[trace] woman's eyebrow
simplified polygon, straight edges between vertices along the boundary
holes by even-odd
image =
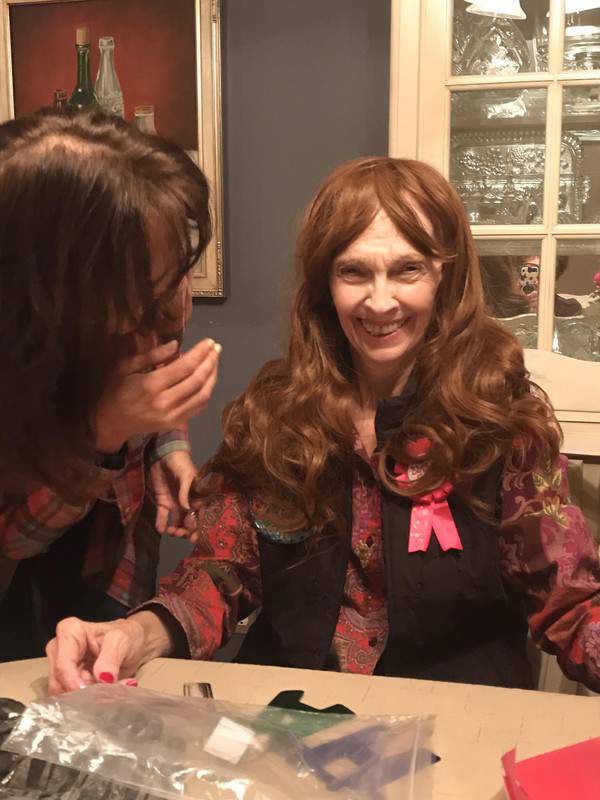
[[[394,259],[394,263],[402,264],[411,262],[420,261],[426,261],[428,257],[423,254],[416,251],[412,251],[412,252],[399,256]]]
[[[367,267],[372,259],[367,256],[357,254],[356,256],[355,256],[349,254],[335,259],[334,263],[338,266],[345,264],[351,264],[354,266],[363,264]],[[418,253],[416,250],[409,253],[404,253],[400,256],[393,258],[391,263],[396,264],[405,264],[410,261],[427,261],[427,256],[422,253]]]
[[[353,256],[349,255],[337,259],[333,262],[337,267],[344,266],[363,266],[368,267],[371,263],[371,259],[362,255]],[[390,266],[401,265],[416,261],[427,261],[427,256],[421,253],[414,251],[393,258],[390,263]]]
[[[357,266],[368,265],[369,260],[362,257],[345,256],[345,257],[335,259],[334,262],[335,266]]]

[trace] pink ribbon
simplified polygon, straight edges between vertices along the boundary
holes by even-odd
[[[410,521],[409,540],[408,552],[426,551],[429,546],[432,530],[435,534],[443,552],[452,549],[462,550],[463,546],[447,500],[453,486],[451,482],[445,481],[442,485],[432,491],[414,498]],[[411,465],[408,469],[396,464],[395,471],[398,482],[405,483],[410,480],[412,473],[419,477],[424,472],[420,465]]]
[[[454,549],[462,550],[463,546],[446,497],[453,489],[451,482],[446,482],[433,491],[413,499],[413,505],[411,514],[408,552],[427,551],[429,546],[432,530],[435,534],[440,546],[443,551]]]

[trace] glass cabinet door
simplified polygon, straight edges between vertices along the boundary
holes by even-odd
[[[554,266],[555,278],[554,313],[552,347],[553,351],[570,357],[587,361],[600,362],[600,239],[570,239],[558,240],[556,261]],[[600,384],[596,388],[600,394]]]
[[[559,419],[600,422],[600,0],[392,0],[392,65],[390,154],[418,158],[431,163],[448,176],[464,202],[478,249],[488,311],[514,332],[525,348],[527,364],[560,409]]]
[[[454,91],[451,96],[450,179],[461,196],[472,224],[519,224],[542,223],[545,167],[545,128],[547,93],[546,88],[534,88],[523,91],[499,89],[488,90]]]
[[[590,77],[600,66],[600,0],[567,0],[558,4],[543,0],[453,0],[450,74],[445,78],[450,104],[449,177],[462,197],[479,244],[484,282],[494,287],[495,296],[489,307],[516,334],[525,348],[546,350],[583,361],[600,362],[600,240],[593,237],[593,226],[600,224],[600,78],[596,84]],[[516,225],[510,240],[482,239],[481,226]],[[547,246],[530,247],[526,227],[541,226]],[[570,226],[573,234],[561,233],[562,226]]]
[[[523,4],[517,2],[467,2],[455,0],[453,8],[452,35],[452,75],[506,75],[518,73],[545,72],[548,68],[549,0],[540,0]]]
[[[476,242],[479,255],[486,304],[488,313],[510,329],[519,340],[524,348],[537,348],[538,330],[538,299],[541,253],[541,241],[532,239],[505,240],[495,239],[478,239]]]

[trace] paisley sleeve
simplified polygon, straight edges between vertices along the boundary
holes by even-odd
[[[199,539],[192,553],[179,564],[175,571],[161,580],[159,593],[153,600],[136,610],[158,604],[176,620],[185,635],[190,655],[193,659],[210,659],[216,650],[225,643],[233,632],[238,621],[246,617],[261,604],[260,564],[256,532],[248,512],[247,502],[243,496],[232,491],[212,492],[197,509]]]
[[[525,594],[530,628],[533,639],[541,648],[554,655],[567,676],[586,685],[596,691],[600,691],[600,568],[597,545],[592,536],[582,511],[570,501],[567,474],[567,458],[561,455],[555,463],[542,467],[530,456],[522,468],[506,467],[502,481],[502,526],[499,534],[503,573],[507,579],[520,585]]]

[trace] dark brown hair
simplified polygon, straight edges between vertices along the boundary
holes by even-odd
[[[473,481],[497,461],[518,450],[535,445],[542,457],[557,454],[559,431],[548,403],[533,389],[525,369],[522,350],[512,334],[486,315],[477,256],[462,202],[449,184],[435,169],[417,161],[383,158],[362,158],[342,165],[330,175],[307,210],[298,238],[299,283],[292,306],[290,344],[286,358],[266,364],[245,392],[228,407],[223,415],[224,439],[219,451],[202,473],[218,472],[259,501],[267,518],[285,531],[310,527],[318,533],[339,520],[355,436],[351,413],[354,392],[353,367],[348,343],[339,324],[328,286],[333,262],[370,224],[382,209],[402,235],[426,258],[443,260],[444,268],[429,328],[416,362],[416,400],[379,455],[379,472],[390,491],[408,495],[423,493],[450,477],[471,502]],[[423,477],[409,487],[399,487],[389,472],[390,464],[415,461],[405,452],[408,441],[425,436],[432,442],[431,462]],[[421,225],[416,209],[432,224],[432,236]]]
[[[485,301],[488,313],[497,318],[504,318],[532,312],[531,307],[526,297],[520,289],[518,281],[518,272],[524,259],[512,256],[487,255],[480,257],[480,265],[482,276]]]
[[[83,488],[93,456],[91,416],[109,375],[126,346],[124,332],[158,333],[180,284],[207,245],[211,235],[207,182],[202,173],[179,147],[161,138],[147,136],[121,120],[101,113],[67,114],[44,111],[0,125],[0,338],[3,354],[3,375],[0,391],[0,488],[38,482],[67,493]],[[158,267],[153,248],[157,235],[162,245]]]

